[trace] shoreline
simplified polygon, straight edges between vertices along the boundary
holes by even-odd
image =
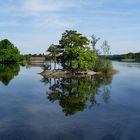
[[[100,74],[102,73],[91,71],[82,72],[72,73],[71,72],[64,70],[59,70],[61,69],[57,70],[48,70],[40,73],[40,75],[42,75],[44,77],[77,77],[90,76]]]
[[[72,73],[68,71],[64,70],[56,69],[58,70],[50,70],[44,71],[40,73],[39,74],[46,78],[54,77],[59,78],[63,77],[61,78],[73,77],[84,77],[98,75],[102,75],[103,74],[104,75],[106,73],[91,71],[92,70],[83,72]],[[118,72],[118,70],[114,70],[110,73],[107,74],[117,74]]]

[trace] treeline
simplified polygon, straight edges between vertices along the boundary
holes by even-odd
[[[26,54],[22,56],[24,56],[37,57],[43,57],[47,56],[43,53],[39,53],[41,54]]]
[[[1,40],[0,43],[0,61],[1,65],[3,63],[9,64],[14,63],[18,63],[25,64],[30,62],[31,57],[43,57],[45,56],[44,52],[43,54],[39,53],[41,54],[24,54],[26,55],[20,54],[20,52],[16,46],[7,39],[3,39],[5,40]]]
[[[136,53],[131,53],[116,55],[111,55],[107,57],[113,60],[124,61],[129,61],[140,62],[140,52]]]
[[[0,63],[15,63],[20,61],[21,60],[21,56],[19,51],[16,46],[15,46],[7,39],[3,39],[5,40],[1,40],[0,43]]]

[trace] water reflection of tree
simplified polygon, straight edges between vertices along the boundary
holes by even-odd
[[[17,64],[0,64],[0,80],[4,85],[8,85],[13,78],[18,75],[18,74],[20,70],[20,66]]]
[[[95,95],[97,94],[101,94],[104,101],[105,102],[107,103],[109,101],[110,95],[110,85],[112,80],[112,76],[111,75],[109,76],[96,76],[92,77],[76,78],[53,78],[49,78],[47,79],[43,78],[42,81],[49,85],[49,89],[46,94],[47,94],[47,98],[52,102],[57,101],[59,101],[59,105],[63,108],[62,109],[66,116],[75,114],[76,112],[81,111],[85,111],[83,110],[87,108],[91,108],[95,105],[98,105],[98,101],[96,101],[96,99]]]

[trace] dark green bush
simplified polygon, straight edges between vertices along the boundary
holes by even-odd
[[[0,62],[3,63],[10,63],[13,62],[11,63],[15,62],[14,63],[19,61],[20,59],[20,53],[18,49],[16,49],[18,48],[14,46],[8,39],[3,39],[5,40],[1,40],[0,43]]]

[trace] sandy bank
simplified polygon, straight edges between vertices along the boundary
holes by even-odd
[[[82,72],[72,73],[68,71],[62,70],[50,70],[42,72],[40,74],[45,77],[77,77],[90,76],[98,74],[101,74],[98,72],[90,71]]]

